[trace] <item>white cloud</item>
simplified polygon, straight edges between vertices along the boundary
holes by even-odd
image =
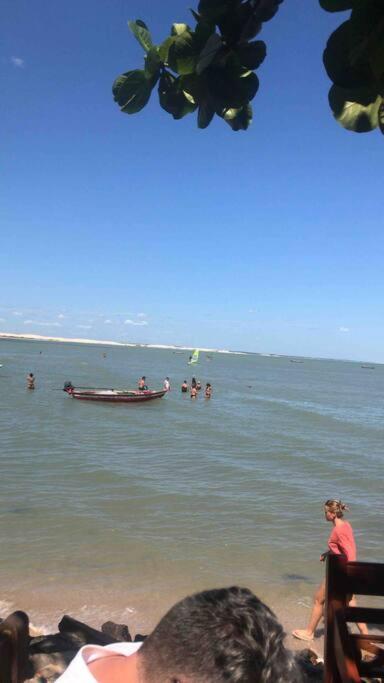
[[[142,326],[148,325],[148,323],[146,320],[134,321],[130,319],[126,319],[124,322],[125,325]]]
[[[82,329],[91,329],[92,327],[92,325],[79,324],[78,323],[77,328]]]
[[[339,329],[340,332],[345,333],[347,333],[351,330],[348,327],[340,326]]]
[[[65,318],[64,314],[61,313],[57,315],[58,319],[63,319]]]
[[[141,312],[137,314],[137,317],[140,318],[145,318],[148,316],[145,313]]]
[[[11,58],[11,62],[15,67],[19,68],[23,68],[25,63],[23,59],[19,57],[13,56]]]
[[[15,316],[22,316],[23,314],[22,312],[18,311],[14,311],[11,313]]]
[[[106,319],[105,321],[104,319],[104,324],[112,324],[112,321],[110,319]]]
[[[47,327],[61,327],[61,324],[57,322],[49,322],[37,321],[29,319],[28,320],[24,320],[24,324],[27,325],[31,325]]]
[[[5,322],[5,319],[4,318],[0,318],[0,322]]]

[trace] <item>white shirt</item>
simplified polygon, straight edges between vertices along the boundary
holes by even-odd
[[[109,657],[117,653],[128,657],[136,652],[141,646],[143,642],[132,643],[120,642],[105,646],[91,645],[86,645],[81,648],[73,659],[64,673],[57,679],[57,683],[95,683],[96,680],[89,670],[87,664],[100,659]]]
[[[163,389],[167,391],[171,390],[170,389],[170,384],[169,380],[165,379],[163,383]]]

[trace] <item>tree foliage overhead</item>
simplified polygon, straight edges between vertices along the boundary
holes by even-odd
[[[266,57],[266,45],[262,40],[254,40],[261,30],[263,23],[273,18],[283,0],[200,0],[197,12],[190,10],[196,23],[194,29],[183,23],[173,23],[169,36],[159,45],[154,45],[146,24],[140,20],[129,22],[129,27],[145,51],[144,68],[126,72],[117,78],[113,85],[113,96],[123,112],[130,114],[138,112],[147,104],[153,89],[157,86],[160,106],[177,120],[188,114],[197,111],[198,126],[206,129],[215,114],[225,120],[234,131],[246,130],[252,120],[252,100],[258,91],[259,81],[255,72]],[[329,92],[329,103],[336,120],[349,131],[366,132],[378,127],[384,135],[384,0],[319,0],[321,7],[328,12],[351,11],[350,17],[331,34],[324,52],[323,59],[326,71],[333,84]]]
[[[123,112],[130,114],[140,111],[147,103],[153,89],[157,86],[160,106],[177,120],[197,110],[197,119],[199,128],[207,128],[215,114],[225,120],[233,130],[246,130],[252,120],[252,108],[250,103],[258,91],[259,81],[255,72],[266,56],[266,45],[262,40],[254,40],[261,30],[263,24],[275,15],[282,0],[200,0],[197,12],[190,10],[196,23],[194,29],[183,23],[173,23],[169,36],[159,45],[154,45],[146,24],[140,20],[129,22],[129,27],[145,51],[144,68],[127,72],[119,76],[113,84],[113,96]]]
[[[324,66],[333,84],[329,92],[329,103],[335,117],[346,129],[358,132],[367,132],[379,127],[384,134],[384,0],[320,0],[320,4],[325,10],[333,12],[351,10],[350,18],[339,26],[330,36],[323,55]]]

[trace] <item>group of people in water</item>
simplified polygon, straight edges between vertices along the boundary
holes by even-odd
[[[202,383],[194,377],[192,377],[190,385],[188,384],[187,380],[184,380],[181,386],[181,393],[190,393],[191,399],[196,399],[202,389]],[[138,390],[143,391],[148,390],[148,386],[146,382],[146,376],[141,376],[138,381]],[[204,396],[206,399],[210,399],[212,395],[212,388],[211,384],[207,381],[204,392]],[[169,377],[167,376],[164,380],[163,385],[163,389],[167,392],[171,390],[171,386]]]
[[[181,392],[186,393],[190,392],[191,399],[196,399],[199,393],[202,389],[202,386],[200,380],[196,380],[193,376],[189,387],[187,380],[184,380],[181,386]],[[204,391],[204,395],[206,399],[210,399],[212,395],[212,387],[210,383],[206,383],[206,386]]]

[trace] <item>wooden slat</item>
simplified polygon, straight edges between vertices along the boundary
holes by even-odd
[[[345,611],[345,615],[347,622],[357,623],[361,622],[369,624],[384,624],[384,609],[380,608],[352,607],[347,607]]]
[[[352,594],[384,596],[384,564],[353,562],[348,563],[344,556],[328,556],[327,561],[326,584],[326,599],[325,666],[324,683],[361,683],[361,678],[384,677],[384,650],[376,644],[384,644],[384,634],[376,634],[360,635],[350,633],[347,626],[347,622],[354,623],[384,624],[384,608],[347,607],[347,603]],[[375,656],[371,661],[361,661],[361,650],[366,650]]]

